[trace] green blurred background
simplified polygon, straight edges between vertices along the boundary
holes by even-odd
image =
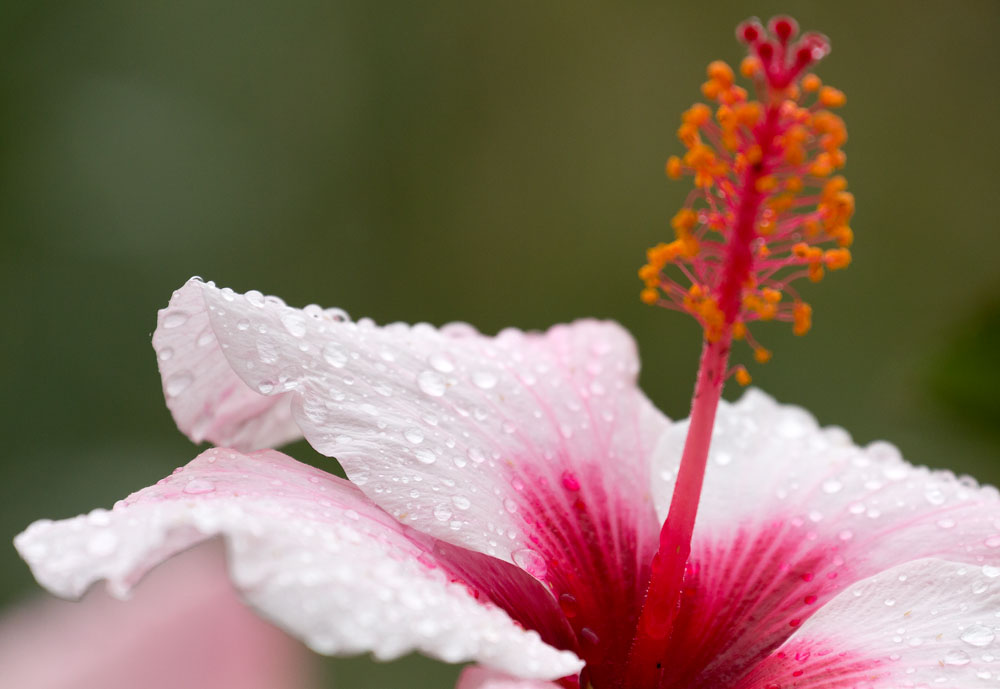
[[[824,423],[843,425],[861,442],[889,438],[913,461],[1000,482],[1000,372],[1000,194],[1000,96],[996,87],[1000,6],[996,1],[906,2],[466,2],[103,0],[97,3],[6,0],[0,6],[0,279],[4,454],[0,460],[0,531],[8,539],[37,517],[67,517],[113,501],[161,477],[198,453],[175,428],[164,405],[150,339],[156,312],[188,277],[196,274],[241,291],[256,288],[298,305],[316,302],[380,320],[470,321],[488,333],[508,325],[535,328],[587,315],[619,319],[636,335],[643,357],[642,386],[670,416],[685,416],[698,355],[700,332],[688,318],[642,306],[636,272],[647,246],[670,235],[668,221],[688,190],[662,175],[681,110],[698,98],[705,65],[714,58],[740,59],[732,28],[747,15],[792,11],[805,28],[827,32],[835,48],[818,73],[848,93],[848,177],[857,199],[855,261],[850,270],[804,288],[815,307],[814,332],[800,340],[778,325],[755,331],[777,355],[768,366],[750,365],[756,383],[782,400],[806,405]],[[327,681],[341,687],[450,686],[457,669],[417,658],[377,667],[365,659],[323,661]],[[10,547],[0,550],[0,605],[36,593],[27,570]],[[290,453],[313,462],[311,450],[299,443]]]

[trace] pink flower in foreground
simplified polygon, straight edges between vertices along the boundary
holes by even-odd
[[[446,661],[480,663],[463,674],[459,689],[636,689],[993,686],[1000,677],[1000,500],[996,491],[946,473],[912,467],[888,444],[857,448],[843,429],[820,429],[808,413],[751,390],[735,405],[719,403],[732,341],[745,336],[763,361],[770,355],[749,337],[748,322],[777,318],[804,333],[811,313],[787,282],[847,265],[851,200],[840,181],[819,180],[841,164],[842,122],[823,108],[843,102],[843,95],[802,79],[802,91],[819,90],[819,106],[799,103],[798,78],[826,49],[825,39],[807,33],[797,44],[791,21],[772,22],[773,40],[752,23],[741,32],[755,54],[743,70],[756,81],[762,102],[749,104],[728,67],[713,62],[704,95],[721,103],[714,125],[703,106],[687,112],[680,134],[690,153],[667,166],[669,174],[693,174],[698,188],[675,222],[678,240],[651,250],[644,300],[692,312],[704,327],[705,342],[690,422],[671,423],[638,391],[636,346],[618,325],[586,320],[538,334],[508,329],[490,338],[463,324],[380,326],[313,306],[300,310],[254,291],[243,295],[193,279],[174,294],[153,335],[168,404],[182,432],[224,447],[207,451],[166,479],[119,502],[111,512],[33,525],[15,542],[42,585],[63,596],[77,596],[99,578],[122,593],[153,565],[196,542],[221,534],[227,539],[232,579],[255,608],[325,654],[372,653],[385,660],[416,650]],[[268,449],[302,434],[320,453],[338,459],[351,481],[342,480]],[[669,267],[693,284],[686,290],[663,272]]]
[[[279,630],[257,618],[242,604],[227,578],[221,545],[214,542],[189,551],[156,570],[137,587],[128,604],[110,599],[104,591],[92,590],[79,605],[55,600],[34,601],[10,610],[0,620],[0,687],[18,689],[304,689],[313,685],[307,651]]]

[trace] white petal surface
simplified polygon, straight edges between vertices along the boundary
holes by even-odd
[[[780,405],[759,390],[749,390],[737,404],[720,404],[695,535],[711,539],[723,531],[730,533],[739,525],[762,524],[771,529],[775,519],[801,527],[811,541],[832,537],[853,571],[862,577],[912,559],[933,556],[969,562],[1000,562],[1000,498],[995,487],[977,485],[973,479],[907,464],[894,447],[881,441],[860,449],[842,428],[820,428],[813,417],[800,407]],[[665,516],[687,423],[672,426],[656,451],[657,470],[654,486],[659,514]]]
[[[773,654],[737,685],[737,689],[763,689],[776,686],[810,689],[862,686],[877,689],[903,687],[945,687],[951,689],[971,689],[995,687],[1000,679],[1000,569],[929,559],[902,565],[855,584],[826,605]]]
[[[439,330],[425,324],[376,327],[371,321],[345,322],[316,307],[292,309],[275,300],[246,297],[193,280],[174,297],[179,304],[202,300],[213,331],[232,367],[250,389],[269,396],[294,394],[292,413],[312,445],[326,455],[336,457],[359,487],[395,517],[435,536],[537,570],[525,505],[519,494],[530,480],[547,491],[578,490],[577,484],[598,484],[594,495],[630,513],[621,515],[622,525],[643,518],[653,521],[648,489],[649,450],[667,423],[635,387],[638,364],[634,344],[626,332],[613,323],[584,321],[536,335],[507,329],[494,338],[482,336],[465,324],[452,324]],[[530,477],[519,470],[530,466]]]
[[[223,355],[199,293],[195,290],[178,290],[172,297],[168,306],[159,312],[157,326],[153,339],[166,402],[179,428],[196,444],[206,440],[215,444],[247,451],[279,446],[301,437],[301,431],[292,419],[289,396],[264,397],[249,388],[234,372]],[[262,349],[259,356],[266,357],[269,353]]]
[[[476,666],[471,666],[464,669],[456,685],[456,689],[559,689],[559,684],[538,680],[524,679]]]
[[[371,650],[379,659],[390,659],[415,650],[449,662],[473,661],[524,676],[551,679],[578,671],[581,664],[572,653],[558,651],[544,644],[536,633],[521,629],[500,609],[478,603],[463,586],[450,583],[429,552],[406,537],[405,529],[346,482],[271,451],[248,455],[213,448],[156,485],[133,494],[110,511],[101,510],[60,522],[36,522],[14,541],[40,583],[57,595],[76,598],[98,579],[107,579],[109,592],[122,597],[149,568],[181,549],[216,535],[226,536],[232,580],[256,608],[323,654],[352,654]]]

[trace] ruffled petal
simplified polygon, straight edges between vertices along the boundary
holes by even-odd
[[[212,328],[200,293],[196,290],[183,289],[175,292],[167,308],[160,311],[153,339],[166,402],[180,430],[196,443],[207,440],[215,444],[247,451],[275,447],[300,438],[301,432],[292,418],[289,395],[265,397],[250,389],[232,369],[223,354],[218,340]],[[263,349],[258,354],[263,359],[271,354]]]
[[[776,648],[817,610],[852,583],[904,562],[929,556],[979,564],[1000,564],[1000,503],[995,489],[978,487],[971,480],[906,464],[893,447],[883,442],[859,449],[841,428],[820,429],[813,418],[801,408],[781,406],[759,391],[749,391],[738,404],[720,406],[692,548],[692,556],[685,582],[686,594],[671,647],[679,661],[672,670],[685,687],[710,686],[719,671],[742,672]],[[684,436],[683,424],[669,430],[656,454],[660,463],[654,487],[661,510],[665,510]]]
[[[1000,675],[1000,568],[924,559],[896,567],[849,587],[814,615],[802,628],[738,682],[726,682],[737,689],[867,687],[872,689],[939,686],[960,689],[995,687]]]
[[[545,582],[564,605],[589,662],[600,665],[604,655],[625,654],[657,541],[658,526],[649,491],[650,450],[669,424],[636,387],[638,363],[634,342],[618,324],[588,320],[552,328],[544,334],[508,330],[489,338],[460,323],[437,329],[425,324],[377,326],[369,320],[347,322],[340,313],[313,307],[293,310],[277,300],[240,295],[194,280],[179,291],[172,304],[201,302],[223,354],[247,388],[269,398],[292,396],[292,413],[310,443],[324,454],[338,459],[354,483],[395,518],[441,540],[511,562]]]
[[[460,676],[455,689],[560,689],[559,684],[538,680],[524,679],[476,666],[471,666],[464,669]]]
[[[121,598],[148,569],[180,550],[218,534],[226,538],[232,579],[252,605],[322,654],[351,654],[370,651],[379,659],[391,659],[415,650],[448,662],[477,661],[487,666],[525,676],[552,679],[578,671],[582,663],[571,653],[557,650],[543,643],[536,632],[524,630],[499,608],[479,603],[464,585],[453,583],[432,552],[408,537],[404,526],[379,509],[350,484],[271,450],[247,455],[214,448],[159,483],[134,494],[108,511],[100,510],[62,522],[36,522],[14,541],[40,583],[58,596],[78,597],[97,579],[107,579],[109,592]]]
[[[278,629],[254,616],[239,599],[226,576],[222,548],[205,545],[183,554],[154,573],[137,588],[134,599],[127,606],[94,589],[79,604],[50,599],[33,601],[0,617],[0,686],[11,688],[50,689],[79,689],[84,686],[105,689],[266,689],[303,689],[314,685],[312,657],[306,649]]]

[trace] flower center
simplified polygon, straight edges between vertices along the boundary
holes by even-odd
[[[757,100],[748,100],[748,92],[736,84],[733,70],[724,62],[711,62],[702,93],[716,108],[699,102],[685,112],[677,135],[687,150],[683,158],[670,157],[665,168],[670,178],[693,175],[695,187],[672,222],[676,240],[650,248],[639,274],[645,285],[642,301],[693,314],[703,328],[704,343],[692,406],[688,434],[668,514],[651,567],[651,576],[621,686],[638,689],[671,686],[669,654],[671,635],[682,601],[691,543],[717,406],[726,379],[733,374],[742,385],[751,382],[745,367],[727,370],[732,340],[747,340],[760,364],[769,360],[772,354],[753,338],[749,327],[758,321],[788,321],[798,336],[810,330],[812,309],[788,283],[803,277],[819,282],[826,271],[847,267],[853,234],[848,225],[855,204],[843,177],[831,175],[847,160],[840,147],[846,140],[846,125],[830,110],[845,104],[844,93],[823,84],[807,70],[829,52],[828,39],[812,32],[800,36],[794,19],[776,16],[766,30],[756,19],[742,23],[736,34],[749,48],[739,71],[754,83]]]

